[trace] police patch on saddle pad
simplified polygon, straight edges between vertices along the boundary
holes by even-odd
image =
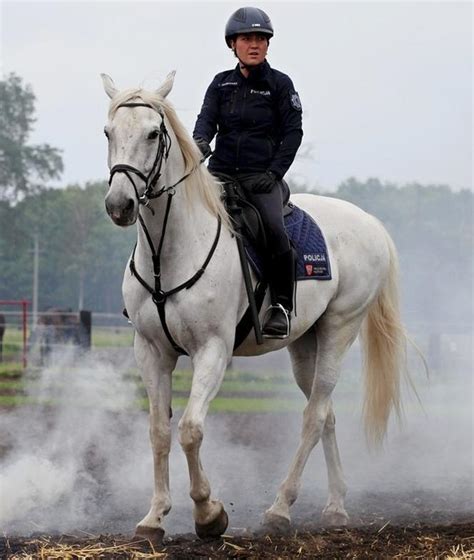
[[[319,227],[312,217],[291,202],[289,206],[294,209],[284,218],[284,223],[287,234],[296,252],[297,257],[296,276],[296,280],[328,280],[332,279],[330,263],[325,240]],[[250,263],[256,274],[261,278],[263,275],[263,257],[251,246],[246,246],[246,252]]]

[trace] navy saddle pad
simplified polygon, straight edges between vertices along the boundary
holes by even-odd
[[[331,269],[325,240],[319,227],[315,221],[303,210],[291,203],[288,205],[294,209],[284,217],[284,223],[287,234],[297,254],[296,280],[331,280]],[[247,244],[246,251],[249,261],[257,276],[262,280],[264,267],[262,255],[258,254],[253,246]]]

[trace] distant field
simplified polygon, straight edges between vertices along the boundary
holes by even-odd
[[[211,404],[210,409],[212,413],[226,412],[237,413],[258,413],[291,411],[302,412],[305,405],[305,399],[290,375],[276,372],[248,371],[228,370],[218,394]],[[39,403],[55,406],[61,401],[62,387],[68,383],[68,376],[80,374],[81,370],[69,367],[59,374],[59,378],[50,389],[55,395],[43,394],[41,401],[33,396],[39,382],[39,369],[30,369],[27,380],[20,364],[0,364],[0,406],[11,407]],[[359,374],[343,376],[335,391],[335,400],[339,412],[344,409],[361,410],[361,379]],[[192,371],[180,368],[173,373],[173,395],[172,404],[173,410],[182,410],[186,405],[192,381]],[[147,410],[148,404],[146,394],[137,369],[130,369],[118,379],[118,383],[125,383],[128,393],[134,395],[131,406],[137,409]],[[449,415],[453,408],[443,401],[425,401],[422,397],[422,406],[424,413],[442,417]],[[405,399],[404,412],[421,409],[415,398]],[[123,404],[114,404],[113,400],[103,404],[105,409],[123,409]],[[428,383],[425,379],[424,385],[419,382],[417,387],[422,389]],[[80,406],[88,407],[89,403],[82,401]]]
[[[212,403],[210,408],[211,412],[253,412],[302,411],[304,404],[304,399],[295,384],[277,375],[273,376],[234,371],[228,371],[219,393]],[[39,371],[31,370],[26,380],[20,364],[0,364],[0,406],[10,407],[38,403],[54,406],[60,401],[52,397],[43,397],[41,401],[30,396],[35,393],[35,387],[38,383]],[[176,370],[173,375],[173,397],[172,406],[174,410],[179,410],[185,407],[191,386],[192,376],[191,372],[187,370]],[[135,407],[145,410],[148,408],[148,402],[142,382],[136,370],[130,370],[125,376],[125,380],[131,383],[136,391]],[[73,368],[68,368],[64,373],[64,383],[67,383],[67,376],[75,373]],[[53,390],[57,394],[61,395],[61,383],[56,383]],[[87,407],[87,402],[82,404]]]
[[[92,330],[91,343],[93,347],[101,348],[106,347],[129,347],[133,345],[133,330],[130,328],[108,328],[94,327]]]
[[[283,379],[278,375],[263,375],[259,373],[228,371],[218,396],[211,405],[211,412],[258,412],[290,410],[302,410],[304,400],[295,384]],[[34,394],[34,367],[33,376],[29,376],[28,387],[20,362],[7,362],[0,365],[0,406],[16,406],[38,402],[29,394]],[[102,349],[128,347],[133,345],[133,330],[126,328],[92,328],[92,347]],[[173,409],[178,410],[184,408],[191,386],[191,371],[178,370],[173,373]],[[5,360],[11,360],[15,354],[19,360],[22,344],[22,332],[15,329],[6,329],[4,348],[9,350],[5,355]],[[146,410],[149,403],[137,370],[132,370],[126,376],[136,388],[137,396],[135,407]],[[47,404],[56,405],[54,399],[47,399]],[[65,372],[65,380],[72,369]]]
[[[210,412],[248,412],[303,411],[305,400],[289,372],[255,371],[236,371],[228,370],[218,395],[211,404]],[[4,363],[0,363],[0,406],[10,407],[37,402],[30,395],[34,394],[35,370],[29,380],[30,386],[26,384],[21,363],[22,334],[21,330],[11,328],[6,331],[4,341]],[[107,357],[109,350],[113,356],[114,348],[131,348],[133,340],[133,330],[127,327],[111,328],[92,328],[92,345]],[[354,370],[343,372],[335,392],[335,400],[339,408],[348,407],[359,409],[361,404],[360,396],[362,383],[360,368],[356,365]],[[183,409],[186,404],[191,385],[191,372],[187,370],[178,370],[173,373],[173,409],[178,410]],[[131,392],[136,394],[134,406],[139,409],[147,409],[148,405],[145,391],[136,368],[125,373],[125,381],[131,383]],[[446,414],[449,407],[431,404],[429,408],[439,416]],[[47,403],[51,405],[57,404],[57,396],[62,394],[60,385],[55,391],[55,397],[46,397]],[[418,388],[427,385],[426,378],[422,375],[415,379]],[[74,374],[74,369],[71,367],[64,371],[65,383],[69,374]],[[439,371],[434,381],[445,379]]]
[[[91,340],[92,347],[100,348],[129,347],[133,345],[133,329],[126,327],[119,327],[115,328],[109,327],[92,327]],[[6,328],[3,340],[3,361],[9,361],[21,358],[17,357],[21,354],[23,346],[23,333],[21,329],[15,328]]]

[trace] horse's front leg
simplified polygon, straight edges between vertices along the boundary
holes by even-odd
[[[147,539],[157,546],[162,543],[164,532],[162,525],[164,518],[171,509],[171,500],[169,486],[169,466],[168,462],[171,443],[170,413],[171,409],[171,374],[178,358],[160,354],[159,350],[136,332],[135,339],[135,353],[149,400],[150,426],[150,438],[152,447],[154,468],[154,491],[150,509],[147,515],[137,525],[135,536],[138,539]]]
[[[204,421],[211,401],[217,393],[221,384],[229,356],[224,342],[219,339],[214,339],[208,343],[193,356],[193,380],[189,400],[178,426],[179,432],[179,439],[187,459],[190,478],[190,495],[194,502],[194,514],[196,533],[200,538],[217,537],[224,533],[228,524],[228,519],[222,503],[211,499],[211,491],[209,482],[204,472],[200,459],[199,453],[203,437]]]

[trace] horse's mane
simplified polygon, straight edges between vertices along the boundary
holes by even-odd
[[[109,110],[109,117],[112,118],[121,104],[132,101],[140,101],[149,104],[167,119],[177,139],[184,161],[185,173],[192,172],[191,176],[182,184],[188,201],[192,207],[196,198],[200,200],[208,211],[216,217],[220,217],[225,226],[231,229],[230,219],[221,198],[222,192],[222,186],[211,174],[204,165],[200,164],[201,154],[195,143],[179,119],[175,110],[171,103],[157,93],[138,88],[118,92],[112,99]]]

